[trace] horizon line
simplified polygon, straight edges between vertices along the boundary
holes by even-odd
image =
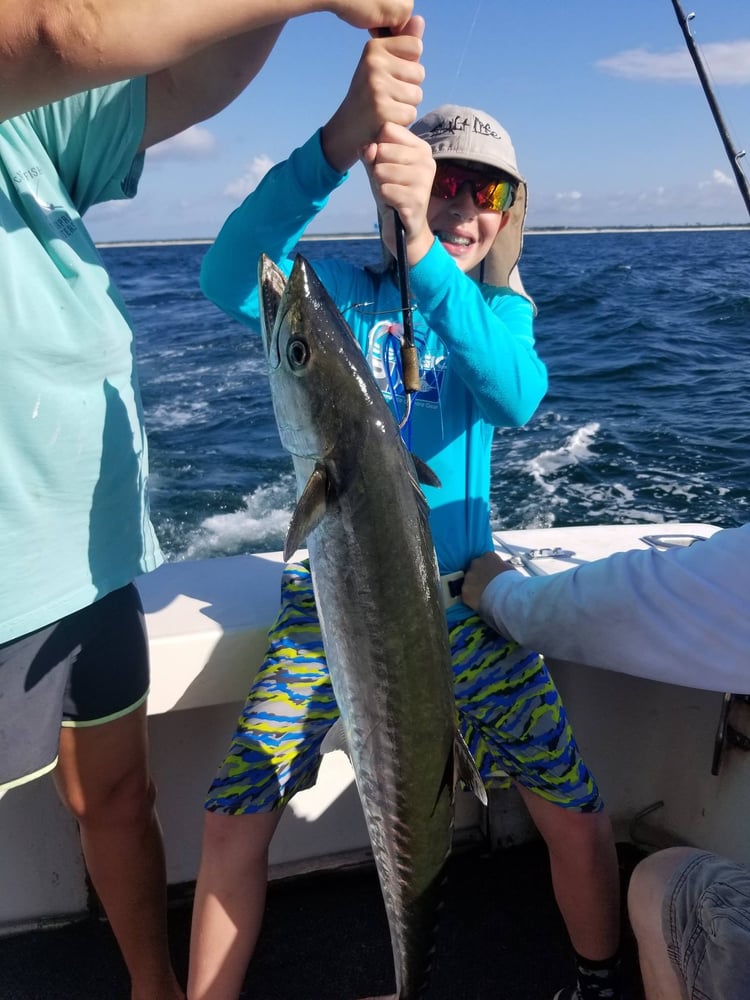
[[[724,224],[700,224],[637,226],[551,226],[525,227],[524,236],[543,235],[570,235],[592,233],[608,233],[631,232],[636,233],[694,231],[750,230],[750,223],[728,223]],[[179,245],[210,245],[215,241],[215,237],[178,237],[166,238],[115,240],[95,240],[95,245],[100,248],[108,248]],[[324,241],[378,239],[380,235],[376,232],[341,232],[339,233],[312,233],[303,235],[299,242],[315,240]]]

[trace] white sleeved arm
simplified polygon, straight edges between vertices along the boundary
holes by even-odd
[[[479,611],[498,631],[550,657],[699,689],[750,694],[750,525],[724,530],[687,548],[631,550],[552,575],[528,578],[517,572],[505,571],[492,580],[482,595]]]

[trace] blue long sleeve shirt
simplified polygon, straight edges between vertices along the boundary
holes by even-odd
[[[443,486],[424,488],[431,511],[431,526],[441,574],[464,569],[471,558],[492,547],[489,506],[491,445],[495,426],[520,426],[531,417],[547,389],[547,370],[534,349],[533,308],[527,299],[509,290],[478,284],[464,274],[437,240],[423,259],[409,270],[415,343],[419,353],[421,388],[413,400],[411,417],[403,432],[408,448],[431,466]],[[330,193],[346,178],[327,163],[317,133],[285,161],[275,166],[226,222],[203,262],[200,285],[208,298],[242,323],[259,330],[257,261],[264,252],[288,274],[293,262],[291,254],[308,225],[326,203]],[[405,400],[392,333],[401,323],[400,292],[392,269],[377,273],[343,260],[320,260],[313,266],[352,329],[388,402],[398,417],[404,412]]]

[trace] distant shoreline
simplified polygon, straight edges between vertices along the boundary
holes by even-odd
[[[729,224],[725,225],[709,225],[634,227],[553,227],[525,228],[524,235],[528,237],[539,235],[574,235],[604,233],[608,234],[623,233],[661,233],[723,231],[750,231],[750,224]],[[113,241],[101,241],[96,244],[98,248],[116,248],[183,245],[209,245],[214,242],[214,238],[197,238],[153,239]],[[338,241],[378,239],[379,235],[375,232],[351,233],[309,234],[303,237],[301,241]]]

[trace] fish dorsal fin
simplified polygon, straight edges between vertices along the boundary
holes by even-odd
[[[415,454],[410,452],[414,470],[414,475],[411,479],[417,499],[417,503],[421,518],[424,524],[429,524],[429,506],[421,488],[422,484],[438,488],[442,485],[440,480],[430,467],[421,459]]]
[[[411,457],[413,461],[418,482],[424,485],[440,488],[442,485],[440,480],[430,467],[424,461],[411,452]]]
[[[326,512],[328,477],[324,466],[317,463],[299,498],[291,519],[285,542],[284,553],[284,559],[288,560],[297,549],[302,548],[307,537],[321,522]]]
[[[454,741],[454,772],[456,781],[461,780],[476,796],[485,807],[488,801],[486,789],[471,753],[461,733],[456,729]]]
[[[319,752],[321,756],[336,750],[343,750],[351,760],[351,756],[347,737],[342,717],[340,717],[327,732],[321,744]]]

